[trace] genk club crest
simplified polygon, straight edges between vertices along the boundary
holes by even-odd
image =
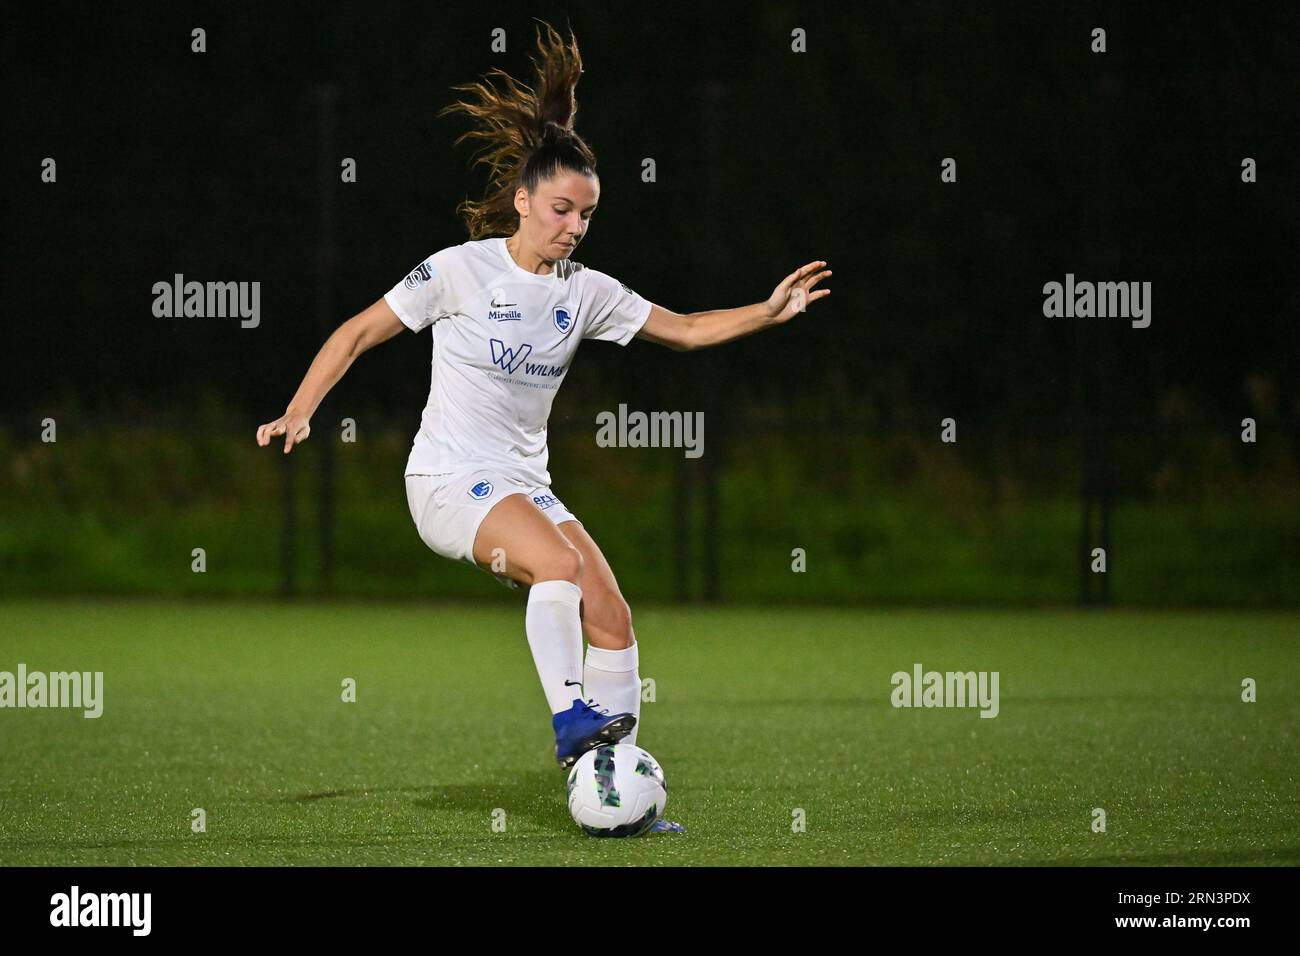
[[[563,306],[558,306],[553,309],[553,322],[557,330],[563,335],[567,335],[573,326],[574,320],[569,310]]]

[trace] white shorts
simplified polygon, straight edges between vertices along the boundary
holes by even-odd
[[[405,475],[409,509],[421,539],[435,553],[453,560],[464,561],[479,569],[473,557],[473,548],[479,526],[494,505],[507,495],[524,492],[554,524],[577,519],[548,487],[532,486],[489,467],[438,475]],[[518,584],[506,576],[493,573],[507,587],[518,588]]]

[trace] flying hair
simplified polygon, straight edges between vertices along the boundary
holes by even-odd
[[[456,208],[473,240],[500,234],[514,234],[520,221],[514,206],[514,195],[521,185],[532,195],[540,183],[564,170],[595,176],[596,158],[589,146],[573,129],[577,108],[575,90],[582,71],[581,55],[571,29],[567,40],[545,21],[538,21],[537,42],[539,58],[531,58],[536,78],[531,88],[495,67],[479,81],[452,87],[472,95],[442,108],[438,115],[462,113],[470,117],[475,126],[455,139],[455,146],[467,141],[478,145],[471,167],[485,165],[489,172],[489,186],[482,200],[465,199]]]

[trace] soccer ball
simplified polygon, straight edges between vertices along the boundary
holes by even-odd
[[[635,837],[647,832],[663,815],[667,798],[667,785],[662,769],[648,752],[632,744],[617,743],[602,745],[583,754],[571,769],[567,782],[568,804],[572,817],[586,834],[599,837]]]

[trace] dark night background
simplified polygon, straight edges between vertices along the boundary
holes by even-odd
[[[424,551],[407,514],[400,471],[428,389],[429,337],[404,335],[362,357],[316,415],[312,441],[287,465],[252,443],[256,425],[278,417],[329,330],[379,297],[429,253],[467,239],[454,206],[483,188],[468,147],[452,148],[466,121],[435,116],[463,84],[498,66],[528,83],[535,16],[575,30],[585,61],[576,126],[598,154],[602,205],[576,258],[682,313],[754,303],[800,263],[828,259],[833,294],[790,325],[708,351],[679,354],[644,343],[585,345],[554,407],[551,468],[557,492],[589,526],[631,594],[756,600],[1295,604],[1300,563],[1296,105],[1300,99],[1300,15],[1294,5],[914,4],[892,8],[770,2],[711,6],[607,4],[218,5],[26,10],[7,20],[3,48],[6,128],[3,259],[7,373],[1,378],[5,591],[223,593],[313,589],[379,594],[495,594],[491,580]],[[593,414],[623,402],[633,409],[706,410],[706,458],[691,463],[668,451],[597,451]],[[241,330],[237,319],[154,319],[151,286],[178,273],[199,281],[261,281],[261,327]],[[1042,317],[1042,285],[1072,272],[1079,280],[1152,282],[1152,323]],[[189,575],[188,549],[205,541],[243,576]],[[324,150],[316,91],[338,91],[333,149]],[[359,444],[322,450],[343,415],[358,420]],[[1089,576],[1080,561],[1103,543],[1113,564],[1104,583]],[[809,574],[789,574],[791,548],[809,550]],[[958,444],[939,443],[939,421],[957,419]],[[339,183],[341,158],[357,159],[358,182]],[[39,442],[44,417],[58,420],[58,444]],[[1108,52],[1090,53],[1092,28],[1106,28]],[[42,158],[57,159],[58,183],[40,181]],[[1258,442],[1240,442],[1242,418],[1257,419]],[[192,28],[207,30],[207,53],[190,53]],[[958,182],[939,181],[944,157],[957,159]],[[508,53],[490,52],[493,28],[507,30]],[[1241,182],[1242,158],[1257,160],[1258,183]],[[790,52],[793,28],[807,30],[807,53]],[[642,158],[656,159],[657,183],[641,182]],[[322,227],[323,192],[331,192],[333,227]]]

